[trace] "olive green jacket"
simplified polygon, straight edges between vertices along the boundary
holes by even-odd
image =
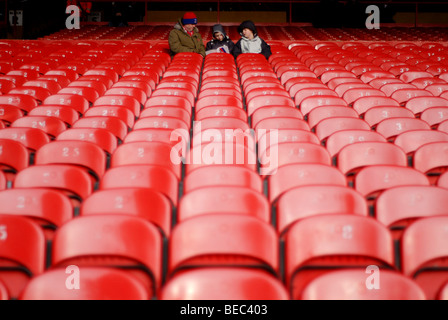
[[[182,24],[180,18],[179,20],[171,31],[169,35],[169,44],[172,55],[182,52],[193,52],[198,53],[205,57],[205,47],[201,36],[198,29],[195,27],[192,36],[188,35],[185,31]]]

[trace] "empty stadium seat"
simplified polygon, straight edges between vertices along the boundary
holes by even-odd
[[[104,214],[120,214],[136,216],[143,218],[149,221],[159,228],[162,234],[165,238],[169,237],[171,231],[172,221],[172,211],[171,204],[167,197],[161,193],[153,189],[135,187],[126,187],[122,188],[105,189],[96,191],[84,200],[80,208],[80,216]]]
[[[346,129],[337,131],[329,135],[325,142],[325,146],[331,157],[334,159],[342,148],[349,144],[361,142],[375,141],[380,142],[387,142],[387,140],[380,134],[374,131],[370,131],[365,129]]]
[[[405,229],[417,220],[425,217],[440,216],[446,215],[445,208],[445,202],[447,198],[447,190],[436,186],[422,185],[413,185],[409,184],[395,187],[384,190],[377,198],[375,211],[376,219],[388,227],[394,234],[394,239],[400,239]]]
[[[426,300],[426,296],[421,287],[414,281],[396,271],[369,269],[364,270],[352,269],[333,271],[318,277],[309,283],[305,288],[300,296],[299,300]]]
[[[94,188],[92,180],[88,173],[83,169],[72,165],[56,164],[45,164],[40,165],[34,165],[24,169],[18,173],[14,182],[14,188],[49,188],[59,190],[63,192],[75,201],[74,205],[76,205],[92,193]]]
[[[404,151],[398,146],[385,142],[380,142],[374,141],[370,142],[366,141],[347,145],[340,150],[337,157],[337,167],[347,176],[355,174],[362,168],[371,165],[390,165],[407,166],[407,157]]]
[[[364,270],[370,265],[375,265],[381,269],[395,269],[394,253],[392,235],[386,227],[374,219],[360,215],[346,214],[332,214],[330,215],[318,215],[301,219],[291,226],[285,236],[285,282],[292,299],[300,299],[300,295],[306,286],[315,278],[332,270],[343,268],[360,268]]]
[[[179,193],[179,181],[175,174],[169,169],[161,166],[143,165],[127,165],[108,169],[104,175],[100,182],[99,190],[104,190],[118,188],[132,188],[136,187],[153,189],[162,193],[167,197],[174,206],[177,206]]]
[[[266,198],[262,193],[246,187],[218,185],[212,185],[192,190],[184,194],[180,200],[177,213],[177,222],[181,223],[187,219],[195,216],[212,214],[216,213],[231,214],[237,214],[253,216],[267,223],[271,223],[269,204]]]
[[[241,268],[217,267],[215,268],[207,268],[187,270],[173,276],[164,286],[159,298],[161,300],[264,300],[289,300],[288,294],[285,288],[279,279],[273,277],[262,270]],[[229,283],[233,283],[231,287],[227,287]]]
[[[175,226],[172,231],[168,255],[168,280],[174,276],[177,272],[181,272],[185,269],[219,267],[225,266],[250,268],[265,270],[272,275],[278,275],[278,264],[279,252],[277,244],[278,239],[275,229],[269,224],[262,220],[252,216],[226,213],[222,214],[213,214],[201,215],[187,219]]]
[[[435,184],[437,180],[441,173],[445,172],[447,168],[447,159],[446,155],[448,143],[443,141],[439,142],[430,142],[422,145],[415,150],[413,158],[413,167],[418,170],[424,173],[429,177],[432,184]]]
[[[37,223],[25,217],[6,214],[8,215],[0,215],[0,255],[2,263],[0,265],[0,279],[7,289],[8,293],[10,299],[17,299],[20,293],[31,278],[40,274],[45,271],[46,257],[47,253],[44,232]]]
[[[261,193],[263,192],[263,183],[261,177],[255,172],[247,168],[236,166],[215,165],[213,166],[207,166],[193,170],[189,174],[184,177],[183,184],[183,192],[186,194],[196,189],[205,187],[218,186],[236,186],[245,187]]]
[[[276,145],[272,145],[267,148],[265,152],[260,158],[260,167],[266,170],[265,174],[272,174],[279,168],[285,165],[291,164],[308,163],[313,163],[331,165],[331,158],[327,150],[323,146],[312,143],[286,142]],[[273,158],[273,154],[278,155]]]
[[[363,216],[368,216],[368,207],[367,202],[363,195],[355,190],[346,186],[332,184],[333,185],[306,185],[293,188],[286,191],[278,198],[276,216],[277,230],[280,236],[283,236],[293,224],[301,219],[315,215],[326,214],[355,214]]]
[[[46,239],[51,241],[55,230],[74,217],[74,210],[73,206],[67,197],[63,193],[53,190],[44,188],[40,189],[34,189],[26,188],[15,188],[4,190],[0,192],[0,197],[2,204],[0,211],[0,215],[11,215],[27,217],[35,221],[43,230]]]
[[[275,203],[280,196],[285,192],[296,187],[311,185],[332,185],[345,186],[347,185],[345,177],[338,169],[331,165],[321,164],[304,163],[302,164],[291,164],[280,167],[277,170],[274,174],[267,176],[268,188],[268,196],[270,203]]]
[[[323,144],[326,142],[327,138],[336,132],[344,130],[363,130],[370,131],[370,126],[367,122],[359,118],[341,116],[343,117],[337,117],[326,118],[322,120],[315,125],[314,130],[317,136]]]
[[[56,164],[71,165],[83,168],[86,172],[90,174],[94,182],[98,182],[104,174],[106,170],[106,154],[103,149],[94,143],[87,141],[58,140],[48,143],[37,150],[35,156],[35,164],[37,165]]]
[[[419,219],[407,227],[403,233],[400,249],[403,273],[416,281],[421,287],[425,293],[427,298],[431,300],[437,299],[437,294],[446,282],[448,278],[446,271],[446,265],[447,247],[445,246],[444,237],[448,219],[446,216],[437,216],[435,217],[427,217]]]
[[[124,271],[116,269],[99,267],[84,267],[76,268],[67,267],[67,269],[60,268],[46,271],[38,276],[34,277],[27,285],[21,293],[19,297],[20,300],[150,300],[151,298],[143,284],[133,277]]]
[[[121,270],[125,270],[143,284],[150,297],[156,296],[162,282],[162,237],[158,229],[148,221],[137,216],[114,214],[116,215],[94,215],[79,217],[68,222],[56,231],[53,242],[51,268],[65,268],[71,265],[75,265],[79,267],[101,267],[117,268]],[[78,240],[73,243],[73,238]]]

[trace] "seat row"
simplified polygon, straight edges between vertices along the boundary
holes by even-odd
[[[279,249],[279,243],[273,228],[254,217],[225,213],[201,215],[184,221],[176,226],[170,238],[165,256],[162,237],[156,226],[144,219],[130,215],[99,214],[75,218],[58,229],[52,242],[50,266],[46,267],[45,262],[47,250],[44,233],[37,223],[23,217],[1,214],[2,255],[9,264],[7,269],[1,272],[1,281],[7,287],[9,296],[13,298],[50,298],[54,291],[74,297],[68,290],[67,281],[70,268],[91,268],[99,272],[104,268],[117,270],[132,277],[147,298],[170,299],[206,299],[201,290],[183,286],[192,281],[201,281],[194,275],[200,272],[214,274],[227,274],[231,278],[246,275],[253,279],[257,273],[266,291],[246,293],[246,298],[277,299],[302,299],[316,282],[337,270],[343,270],[347,273],[363,271],[365,284],[368,267],[377,271],[379,277],[388,274],[414,287],[412,293],[398,288],[397,296],[393,296],[393,288],[385,289],[385,296],[407,299],[409,294],[415,299],[437,299],[446,281],[443,263],[446,252],[443,235],[447,222],[447,216],[422,218],[409,225],[401,237],[401,270],[396,267],[393,239],[390,231],[374,219],[354,214],[321,214],[301,219],[292,225],[284,236],[284,249]],[[207,277],[202,281],[218,283],[219,287],[212,286],[207,289],[217,297],[229,298],[233,296],[232,291],[222,291],[225,283]],[[58,270],[67,275],[57,281],[47,282],[51,274],[58,274]],[[284,264],[284,281],[279,274],[279,264],[282,260]],[[52,285],[44,291],[36,289],[45,284]],[[77,279],[83,279],[82,271]],[[165,266],[164,257],[168,259]]]
[[[175,287],[176,284],[175,275],[188,277],[188,268],[207,266],[218,266],[225,267],[226,272],[232,273],[231,270],[234,270],[235,263],[239,266],[243,265],[248,266],[255,266],[259,267],[260,265],[266,269],[264,273],[267,277],[263,275],[264,280],[272,284],[273,282],[279,284],[279,268],[280,264],[279,260],[282,255],[286,258],[286,250],[284,255],[278,246],[279,242],[279,236],[275,231],[274,226],[269,223],[267,219],[272,218],[266,215],[266,208],[269,208],[269,203],[258,200],[263,199],[263,195],[260,191],[260,177],[252,179],[255,176],[249,173],[256,172],[256,163],[251,163],[250,167],[246,167],[244,161],[242,162],[244,170],[239,170],[232,167],[232,171],[223,169],[221,174],[219,176],[220,180],[214,182],[209,180],[208,183],[204,176],[210,176],[203,170],[201,176],[201,170],[219,168],[219,166],[204,166],[202,162],[199,166],[194,166],[197,164],[193,163],[193,166],[188,166],[187,172],[182,172],[182,166],[179,166],[180,162],[176,164],[172,162],[171,153],[172,148],[165,143],[156,143],[150,139],[155,135],[143,135],[144,139],[149,140],[144,143],[137,141],[130,141],[126,139],[131,133],[138,132],[141,130],[149,130],[146,128],[135,128],[135,124],[133,130],[125,136],[121,146],[114,150],[117,151],[120,147],[120,151],[113,154],[110,163],[112,166],[117,164],[117,167],[106,170],[101,180],[98,182],[104,186],[106,185],[113,186],[112,188],[136,187],[140,186],[139,183],[152,189],[154,197],[150,198],[147,193],[146,196],[142,190],[141,196],[157,201],[160,206],[160,211],[154,212],[150,219],[152,221],[149,224],[145,222],[145,226],[135,227],[140,229],[132,229],[131,234],[138,234],[137,230],[147,230],[143,233],[147,235],[148,242],[154,242],[156,249],[151,251],[155,256],[149,257],[140,253],[134,252],[136,251],[124,249],[124,251],[130,255],[135,253],[137,258],[145,267],[146,272],[135,272],[141,275],[138,277],[145,280],[145,288],[149,289],[147,294],[152,297],[156,295],[157,289],[154,288],[161,288],[157,283],[161,284],[164,280],[163,274],[169,278],[165,280],[171,280]],[[169,79],[170,75],[181,81],[176,81],[180,86],[184,86],[187,82],[189,87],[194,89],[194,90],[183,90],[176,85],[173,90],[173,82],[165,82],[168,88],[164,88],[157,86],[152,93],[150,98],[147,99],[146,103],[148,103],[142,111],[143,112],[147,109],[152,111],[156,111],[154,107],[158,107],[157,112],[159,114],[164,112],[167,110],[175,112],[176,115],[182,115],[182,119],[186,121],[170,122],[171,121],[161,122],[161,119],[166,120],[171,120],[169,116],[160,118],[159,117],[156,126],[152,125],[152,128],[160,129],[160,127],[170,129],[174,129],[170,125],[170,123],[176,123],[174,126],[175,129],[185,129],[183,130],[177,130],[177,132],[183,133],[189,129],[193,129],[191,137],[192,137],[194,141],[193,143],[195,147],[203,147],[207,152],[199,154],[201,155],[211,156],[209,160],[220,159],[215,156],[214,152],[220,150],[210,141],[204,140],[203,137],[197,137],[197,134],[203,134],[202,129],[216,129],[217,128],[213,121],[211,122],[207,121],[211,116],[213,112],[218,112],[218,115],[226,115],[226,111],[231,109],[225,109],[221,107],[230,105],[227,103],[219,108],[220,96],[218,100],[213,92],[217,91],[222,92],[216,88],[221,88],[221,85],[215,82],[228,82],[232,83],[234,81],[217,81],[218,79],[223,77],[223,72],[228,74],[231,78],[235,77],[235,70],[230,66],[230,72],[228,73],[229,70],[216,69],[212,67],[220,62],[213,59],[218,59],[211,56],[207,61],[204,61],[204,67],[206,62],[211,61],[210,66],[212,69],[206,70],[202,73],[202,90],[198,94],[194,110],[192,107],[193,106],[190,102],[195,100],[195,89],[199,87],[197,80],[200,76],[199,70],[195,68],[203,62],[198,60],[193,56],[189,55],[185,55],[184,59],[188,59],[188,67],[186,62],[180,54],[177,59],[173,59],[169,66],[164,73],[160,83],[161,85],[165,79]],[[62,229],[70,230],[70,226],[65,229],[65,226],[71,225],[74,229],[79,228],[79,234],[85,234],[85,229],[82,225],[83,223],[87,223],[85,217],[77,217],[62,225],[62,227],[55,232],[63,236],[59,236],[55,234],[52,243],[52,256],[55,256],[59,252],[57,248],[62,248],[62,252],[67,247],[63,244],[66,240],[61,240],[61,242],[57,239],[68,239],[77,238],[76,233],[70,236]],[[249,89],[250,78],[262,78],[254,65],[262,61],[253,61],[257,59],[252,56],[247,56],[248,60],[245,62],[248,63],[247,71],[249,73],[244,73],[243,63],[245,59],[241,59],[237,62],[240,68],[240,80],[245,80],[242,82],[248,86],[242,86],[242,92],[246,100],[249,93],[254,92]],[[91,225],[92,231],[87,233],[96,239],[99,238],[110,239],[114,238],[114,222],[112,225],[108,215],[107,219],[103,216],[104,212],[98,215],[102,217],[100,218],[95,216],[95,218],[91,218],[89,224],[94,220],[100,221],[100,227],[96,228]],[[237,188],[232,186],[232,188],[218,187],[210,187],[215,183],[221,184],[224,180],[225,185],[232,181],[238,181],[238,179],[235,180],[227,178],[226,174],[231,174],[231,177],[244,178],[240,181],[245,181],[248,185],[256,187],[257,192],[253,193],[246,190],[249,188]],[[178,184],[181,181],[185,182],[183,185],[182,196],[179,200],[179,210],[177,216],[169,216],[165,214],[169,208],[169,204],[174,205],[178,198],[177,192]],[[111,211],[114,207],[118,212],[125,206],[127,198],[115,194],[115,197],[111,191],[110,197],[111,196],[113,200],[104,200],[106,203],[109,202]],[[383,239],[383,236],[379,236],[384,234],[384,241],[388,243],[393,239],[387,231],[386,233],[387,228],[377,222],[372,222],[368,220],[370,222],[365,222],[372,230],[378,227],[381,231],[377,233],[379,239]],[[135,220],[135,225],[143,224],[142,219],[133,219],[130,217],[123,217],[119,215],[112,217],[112,219],[117,221],[115,225],[121,225],[121,222],[131,229],[134,223],[129,220]],[[379,256],[383,256],[380,260],[384,259],[385,261],[384,266],[390,263],[394,264],[394,259],[391,259],[390,250],[390,246],[385,244],[384,248],[387,250],[383,253],[378,253]],[[200,129],[198,127],[190,128],[188,119],[193,117],[193,110],[195,117],[201,115],[202,118],[201,125],[206,125]],[[180,244],[180,246],[172,245],[165,249],[168,250],[168,254],[164,254],[164,234],[161,232],[162,230],[169,232],[168,245],[172,241],[176,241],[177,238]],[[166,226],[170,225],[170,218],[173,220],[182,216],[179,215],[181,208],[187,217],[189,215],[188,219],[183,220],[183,217],[175,225],[177,231],[174,235],[174,227],[172,231]],[[57,169],[56,171],[44,171],[43,175],[44,181],[48,181],[58,177]],[[198,246],[197,248],[198,252],[191,252],[194,250],[193,246],[188,246],[182,254],[181,248],[184,243],[186,238],[188,243],[197,241]],[[90,195],[93,197],[98,196],[94,202],[90,202],[94,208],[96,204],[103,195],[105,199],[112,199],[107,197],[106,198],[106,193],[101,193],[98,190]],[[240,99],[242,97],[236,93],[237,89],[234,88],[236,91],[232,91],[232,94],[237,107],[245,106]],[[249,215],[254,213],[253,210],[253,203],[260,203],[259,209],[261,219]],[[243,118],[242,121],[233,122],[233,124],[237,123],[239,124],[237,128],[248,128],[249,120]],[[123,232],[121,240],[116,239],[120,244],[132,242],[131,237],[125,236],[126,232]],[[81,215],[85,214],[87,206],[89,197],[87,197],[81,204],[80,211]],[[72,152],[66,152],[65,154],[74,155],[75,157],[77,153],[76,149],[70,150],[71,149],[61,150],[61,156],[64,157],[64,153],[66,151],[74,151]],[[69,257],[63,258],[65,262],[61,262],[61,267],[66,267],[65,263],[73,263],[76,261]],[[340,219],[344,221],[351,221],[353,215],[345,213]],[[130,262],[119,259],[113,258],[114,263],[122,263],[128,267]],[[342,234],[350,236],[353,230],[349,227],[343,230]],[[215,209],[216,214],[200,214],[202,210],[210,210]],[[162,261],[164,259],[158,259],[162,256],[167,257],[171,257],[167,260],[172,264],[164,265]],[[251,195],[251,198],[245,202],[238,202],[238,199],[244,199],[241,197],[247,195]],[[244,149],[248,155],[255,155],[254,150],[247,148],[246,149],[243,143]],[[353,221],[353,223],[359,220],[362,226],[366,220],[356,216]],[[229,208],[229,210],[235,210],[235,212],[218,212],[223,210],[223,208]],[[334,226],[335,222],[332,218],[326,222],[330,225]],[[165,107],[170,105],[170,101],[175,101],[176,105],[171,105],[171,109]],[[297,153],[298,155],[303,154],[303,149],[298,148]],[[135,250],[139,250],[143,247],[140,245],[133,246]],[[229,128],[229,122],[224,122],[225,126],[219,128]],[[290,156],[284,158],[286,162],[284,164],[286,165],[290,160]],[[33,180],[32,178],[24,185],[30,186]],[[158,272],[163,269],[167,267],[168,273]],[[143,206],[142,210],[136,210],[137,213],[147,211]],[[67,246],[71,246],[75,244],[67,240]],[[233,109],[236,115],[240,115],[242,114],[235,109]],[[199,179],[199,186],[191,186],[191,183],[198,183]],[[317,228],[320,223],[313,222],[312,224]],[[101,236],[102,232],[106,232],[110,236]],[[279,297],[285,297],[284,290],[278,289],[283,292]],[[129,198],[138,197],[130,193],[129,193]],[[206,233],[202,231],[207,228],[207,227],[211,229]],[[210,201],[210,207],[208,207],[205,199]],[[167,132],[158,129],[155,133]],[[210,239],[214,239],[217,241],[214,245]],[[248,210],[247,215],[242,215],[246,209]],[[260,237],[260,233],[265,234],[267,237]],[[299,155],[298,157],[294,158],[299,160],[298,164],[301,164]],[[231,143],[232,147],[238,146],[238,144]],[[193,209],[190,214],[188,212],[189,207]],[[265,242],[260,243],[260,239],[266,239]],[[214,249],[220,249],[222,251],[217,253]],[[181,100],[185,104],[181,104],[179,109],[179,103]],[[40,156],[36,153],[36,162]],[[331,164],[327,163],[328,167],[334,168]],[[18,184],[13,184],[15,191]],[[303,231],[297,231],[298,235],[302,234]],[[215,194],[211,193],[216,189],[218,192]],[[162,193],[165,197],[161,197],[164,201],[159,198]],[[242,241],[237,241],[238,237],[241,237]],[[316,246],[320,246],[319,241],[316,242]],[[250,252],[249,256],[245,256],[246,252]],[[169,294],[168,288],[166,293],[162,294],[167,294],[167,298]],[[298,297],[298,293],[294,293],[294,297]],[[197,174],[197,179],[194,179],[194,174]],[[250,237],[248,241],[244,240],[246,237]],[[253,256],[255,254],[257,258],[254,261]],[[181,120],[177,116],[173,119]],[[220,120],[226,120],[226,118],[222,119],[224,117],[220,117]],[[179,248],[180,252],[173,252]],[[229,263],[233,267],[229,270]],[[147,278],[155,280],[153,282],[147,280],[149,279]],[[285,284],[286,285],[292,282],[286,281]],[[54,142],[50,142],[45,145],[50,145]],[[147,258],[149,259],[142,262],[141,260]],[[288,269],[288,272],[293,272],[292,269]],[[253,232],[248,232],[248,230],[256,230]],[[336,244],[336,241],[329,241],[332,243]],[[253,248],[256,253],[251,253]],[[154,164],[148,166],[148,162]],[[103,248],[98,252],[104,252]],[[136,135],[134,138],[138,140],[139,139]],[[261,88],[255,88],[251,90],[256,90]],[[297,144],[294,146],[301,146],[301,144]],[[88,175],[85,171],[84,177]],[[142,120],[141,115],[138,121]],[[368,217],[362,217],[362,218],[371,219]],[[92,243],[86,240],[85,243]],[[304,276],[305,279],[308,279],[308,276]],[[225,59],[223,55],[220,59]],[[160,244],[162,244],[162,248],[160,250]],[[178,290],[174,288],[173,290],[177,292]],[[248,174],[243,175],[244,171]],[[55,244],[59,241],[60,245]],[[217,109],[206,109],[209,108],[216,108]],[[291,108],[291,110],[296,110],[295,108]],[[258,130],[263,127],[257,127]],[[117,156],[114,160],[114,154]],[[174,185],[174,194],[172,191]],[[93,213],[96,211],[92,208]],[[274,291],[268,290],[269,293]],[[208,122],[210,126],[206,126]],[[345,192],[348,188],[344,188]],[[240,191],[240,193],[234,192],[236,191]],[[168,203],[170,199],[172,203]],[[197,224],[193,222],[197,220]],[[88,247],[84,244],[84,248]],[[278,286],[275,288],[283,288]],[[208,103],[203,102],[208,100]],[[212,113],[206,113],[205,111],[210,112]],[[283,166],[278,168],[280,169],[284,167]],[[229,231],[234,230],[234,233]],[[226,63],[227,61],[220,61]],[[292,98],[286,97],[290,100]],[[271,128],[268,126],[264,128]],[[280,142],[279,146],[283,144]],[[183,143],[181,146],[181,151],[182,149]],[[134,148],[129,146],[136,146]],[[264,222],[262,218],[266,219]],[[301,229],[297,226],[298,230]],[[252,74],[252,77],[248,76]],[[202,107],[201,104],[205,104]],[[175,140],[170,142],[176,142]],[[33,165],[34,168],[37,165]],[[371,237],[375,239],[375,236]],[[210,253],[210,249],[213,249]],[[146,252],[149,250],[143,250]],[[101,213],[97,211],[96,213]],[[148,227],[150,225],[153,227]],[[270,239],[273,241],[268,241]],[[174,272],[173,269],[177,271]],[[318,221],[316,217],[316,221]],[[120,230],[122,230],[120,226]],[[364,263],[363,267],[365,267]],[[180,271],[176,270],[180,269]]]

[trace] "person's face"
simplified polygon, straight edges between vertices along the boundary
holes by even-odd
[[[192,32],[195,26],[194,24],[187,24],[185,26],[184,24],[184,28],[189,32]]]
[[[217,40],[219,41],[223,41],[224,37],[225,36],[221,33],[220,32],[216,32],[214,35]]]
[[[244,28],[242,31],[244,37],[249,39],[253,39],[254,37],[254,35],[252,31],[248,28]]]

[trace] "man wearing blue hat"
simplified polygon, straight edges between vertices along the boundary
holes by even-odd
[[[205,47],[201,36],[197,27],[197,19],[196,15],[192,12],[186,12],[183,17],[179,20],[171,31],[169,35],[169,44],[172,55],[182,52],[194,52],[200,54],[205,58]]]

